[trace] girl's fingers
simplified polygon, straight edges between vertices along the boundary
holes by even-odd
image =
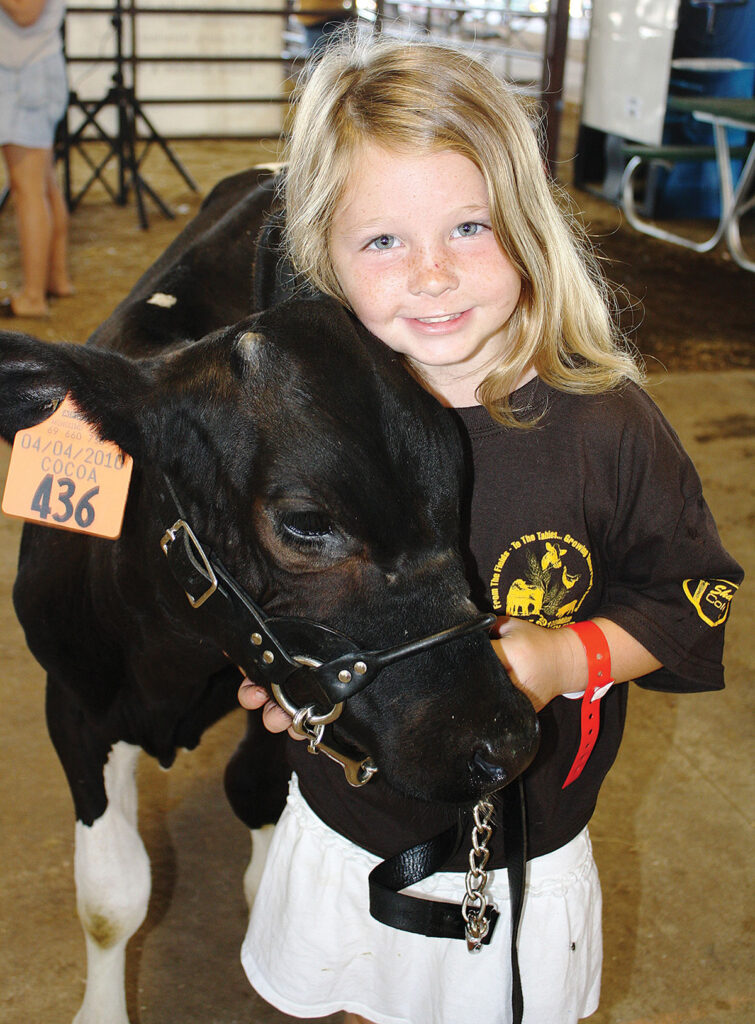
[[[264,706],[262,716],[263,724],[268,731],[275,733],[286,731],[292,724],[292,718],[274,701],[269,699]]]
[[[291,716],[280,707],[270,696],[267,690],[245,677],[239,687],[238,698],[240,705],[248,710],[257,710],[262,709],[262,721],[265,728],[272,733],[279,733],[288,730],[291,737],[299,740],[305,738],[301,733],[296,733],[291,730],[292,722]]]
[[[244,678],[239,688],[238,695],[238,699],[241,706],[247,709],[252,710],[258,709],[264,706],[270,699],[269,693],[262,687],[256,684],[247,678]]]

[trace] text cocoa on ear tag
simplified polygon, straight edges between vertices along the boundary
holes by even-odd
[[[113,539],[120,534],[132,469],[132,459],[111,442],[101,441],[68,396],[50,417],[37,425],[17,432],[14,439],[2,505],[4,514],[45,525]]]

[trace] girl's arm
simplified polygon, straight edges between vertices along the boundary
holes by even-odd
[[[47,0],[0,0],[0,6],[10,17],[13,21],[21,27],[28,27],[34,24],[39,18],[45,7]]]
[[[586,688],[588,680],[588,665],[584,647],[575,631],[567,628],[548,629],[517,618],[506,617],[498,620],[495,628],[498,635],[493,641],[494,648],[515,685],[525,693],[538,712],[557,695],[582,691]],[[611,655],[611,674],[615,682],[623,682],[643,676],[661,667],[661,663],[627,632],[610,620],[598,617],[592,621],[604,632]]]

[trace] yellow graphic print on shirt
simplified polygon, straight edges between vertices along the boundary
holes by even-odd
[[[730,605],[738,586],[726,580],[714,580],[688,579],[683,582],[684,593],[695,608],[699,617],[712,628],[724,623],[728,617]]]
[[[593,584],[593,570],[590,552],[585,544],[568,534],[562,535],[554,531],[538,531],[532,534],[525,534],[513,541],[496,562],[490,584],[493,608],[501,613],[529,620],[539,625],[558,627],[572,621]]]

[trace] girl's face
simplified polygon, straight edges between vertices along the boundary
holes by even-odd
[[[519,300],[522,281],[499,245],[492,230],[487,190],[483,176],[468,158],[450,151],[409,155],[366,144],[356,160],[347,190],[335,210],[329,241],[331,258],[342,290],[362,323],[392,349],[405,355],[417,366],[432,392],[453,406],[477,405],[475,390],[507,347],[504,328]]]

